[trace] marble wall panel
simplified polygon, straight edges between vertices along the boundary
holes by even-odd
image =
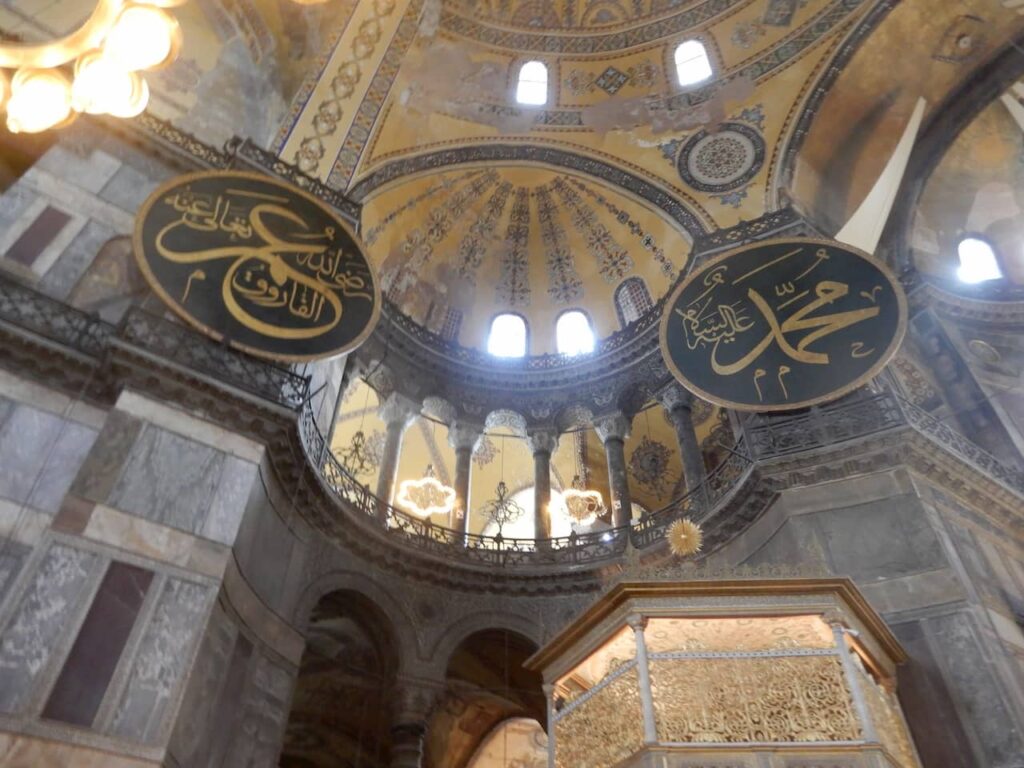
[[[130,672],[127,685],[117,707],[111,732],[121,738],[144,743],[156,743],[160,737],[160,729],[171,702],[191,662],[193,645],[203,624],[208,605],[211,588],[198,584],[170,578],[165,584],[153,615],[145,630]]]
[[[13,588],[14,582],[24,566],[27,558],[32,550],[30,546],[6,537],[0,540],[0,612],[2,612],[7,597]]]
[[[251,671],[254,648],[253,643],[244,635],[239,633],[230,659],[224,684],[218,697],[215,715],[209,724],[211,728],[207,742],[208,747],[201,759],[197,760],[197,768],[223,768],[232,745],[238,735],[238,730],[244,714],[243,702],[247,686],[247,679]]]
[[[39,284],[39,289],[48,295],[62,299],[66,297],[93,261],[103,245],[118,234],[123,234],[107,224],[90,219],[60,254],[54,264],[46,272]]]
[[[823,534],[831,560],[837,572],[850,575],[856,580],[869,581],[877,579],[920,572],[946,566],[947,562],[940,543],[917,497],[909,495],[877,501],[839,510],[822,511],[814,516]]]
[[[225,455],[207,446],[146,424],[132,449],[123,471],[110,496],[110,506],[168,526],[193,533],[199,533],[202,529],[219,483]]]
[[[1019,768],[1024,750],[1024,733],[999,692],[998,672],[988,659],[972,618],[965,612],[929,618],[924,624],[935,654],[943,668],[943,675],[954,702],[968,731],[972,734],[976,759],[975,765],[984,765],[990,768]]]
[[[257,482],[253,487],[235,546],[236,557],[240,570],[254,592],[272,609],[277,609],[285,593],[289,563],[293,555],[296,539],[280,517],[261,482]]]
[[[201,766],[205,757],[211,753],[211,742],[222,729],[214,727],[223,714],[235,710],[230,706],[222,706],[222,698],[233,669],[236,641],[240,637],[237,628],[219,605],[214,607],[189,678],[169,746],[169,752],[181,766]],[[244,683],[244,666],[241,679]]]
[[[142,429],[144,423],[139,419],[116,410],[109,413],[101,431],[71,486],[71,492],[77,496],[90,501],[102,503],[106,501],[120,476],[134,444]]]
[[[234,544],[247,503],[254,486],[258,481],[258,468],[256,464],[227,454],[225,458],[217,489],[202,531],[204,537],[229,545]]]
[[[970,743],[963,729],[951,694],[943,677],[942,670],[934,656],[922,622],[911,621],[892,625],[892,630],[909,655],[908,663],[899,668],[898,691],[901,703],[921,758],[924,768],[973,768],[974,763]]]
[[[49,549],[35,573],[32,582],[4,627],[0,628],[0,712],[16,712],[27,702],[36,682],[74,617],[84,608],[81,603],[103,561],[98,555],[56,543]]]
[[[230,751],[223,763],[223,768],[250,768],[256,766],[271,766],[277,762],[289,713],[291,697],[295,679],[295,672],[285,668],[263,655],[258,655],[253,664],[253,670],[245,699],[241,726]]]

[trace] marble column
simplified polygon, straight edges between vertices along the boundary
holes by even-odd
[[[685,486],[688,493],[692,492],[701,485],[706,477],[706,470],[701,450],[692,421],[692,409],[693,395],[679,386],[672,386],[660,395],[658,399],[664,408],[676,432],[684,473]]]
[[[422,768],[425,737],[427,729],[427,723],[437,695],[431,688],[415,683],[400,683],[394,704],[393,722],[390,732],[391,737],[390,768]]]
[[[624,447],[624,443],[631,433],[631,418],[621,411],[595,418],[594,427],[604,446],[608,469],[611,492],[612,520],[613,528],[629,524],[632,516],[631,501]]]
[[[453,512],[452,528],[460,529],[467,535],[470,531],[470,516],[471,508],[470,488],[472,461],[472,456],[482,436],[482,428],[476,425],[454,422],[448,428],[448,443],[454,450],[456,456],[454,486],[456,493],[456,506]]]
[[[386,435],[378,474],[377,495],[378,499],[390,504],[393,498],[397,477],[401,448],[405,431],[421,410],[416,403],[397,393],[393,393],[384,400],[379,409],[379,415],[386,425]]]
[[[654,714],[653,698],[646,644],[644,633],[647,621],[646,617],[632,615],[627,618],[627,623],[633,631],[636,649],[637,667],[642,709],[644,740],[645,744],[657,744],[656,722]]]
[[[552,429],[532,431],[528,436],[528,443],[534,458],[535,482],[535,540],[551,539],[551,516],[550,511],[551,489],[551,457],[558,445],[558,432]]]

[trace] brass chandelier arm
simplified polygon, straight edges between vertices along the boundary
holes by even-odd
[[[0,68],[18,69],[23,68],[46,68],[59,67],[100,46],[104,38],[113,26],[121,12],[127,4],[126,0],[97,0],[93,13],[78,29],[62,38],[44,43],[0,43]]]

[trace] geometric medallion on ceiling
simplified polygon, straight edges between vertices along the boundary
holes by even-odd
[[[702,129],[684,143],[676,159],[677,168],[682,179],[691,187],[701,192],[714,193],[724,193],[743,187],[762,169],[766,153],[765,143],[760,133],[748,126],[737,122],[726,122],[714,134]]]

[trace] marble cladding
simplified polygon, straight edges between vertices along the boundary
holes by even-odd
[[[91,502],[104,504],[155,523],[229,545],[234,542],[257,472],[255,464],[116,410],[110,415],[96,444],[71,488],[74,494]]]
[[[0,397],[0,497],[53,514],[57,512],[64,496],[97,437],[95,429],[23,403],[17,403]]]
[[[80,222],[81,230],[61,246],[51,263],[37,264],[39,290],[57,298],[66,298],[102,248],[112,238],[130,234],[135,211],[156,185],[173,174],[173,170],[154,159],[146,157],[128,143],[114,139],[89,126],[79,125],[67,129],[26,174],[0,196],[0,232],[12,236],[26,229],[47,204],[74,215]],[[0,258],[0,268],[8,267],[25,277],[27,273]],[[5,251],[10,239],[0,235],[0,252]]]
[[[251,644],[248,644],[249,653],[239,662],[239,642],[242,638],[237,627],[219,606],[214,606],[183,698],[179,716],[175,724],[168,751],[180,765],[200,767],[220,764],[223,756],[213,742],[233,730],[232,718],[239,713],[237,707],[224,706],[224,702],[240,698],[244,688],[245,670],[251,651]]]
[[[44,670],[57,645],[67,633],[69,625],[84,608],[82,604],[102,563],[102,558],[92,553],[58,544],[50,547],[27,590],[0,632],[0,712],[15,713],[25,705],[38,677]]]
[[[919,499],[909,495],[811,512],[789,518],[747,562],[752,565],[767,563],[807,562],[809,558],[826,564],[831,572],[849,576],[860,584],[868,584],[879,579],[899,577],[934,570],[948,565],[937,536],[928,521]]]
[[[252,663],[253,668],[244,699],[241,723],[231,747],[223,764],[223,768],[248,768],[252,766],[273,765],[278,757],[288,717],[295,674],[265,656],[258,653]]]
[[[177,579],[167,579],[153,614],[143,636],[129,675],[126,689],[117,706],[111,731],[116,736],[137,742],[157,744],[161,736],[160,729],[170,708],[179,683],[186,671],[191,660],[193,646],[209,602],[211,588]]]
[[[0,612],[2,612],[6,598],[32,550],[30,546],[5,537],[0,544]]]
[[[0,732],[0,765],[10,768],[66,768],[72,766],[76,768],[159,768],[161,763],[117,755],[109,752],[71,744],[55,742],[33,737]]]

